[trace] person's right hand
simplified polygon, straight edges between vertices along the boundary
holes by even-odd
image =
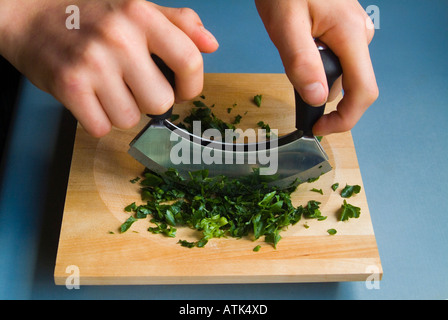
[[[260,15],[272,40],[279,52],[289,79],[304,101],[313,106],[319,106],[335,98],[343,87],[344,96],[337,106],[337,110],[331,112],[321,117],[312,128],[315,135],[324,135],[351,130],[367,109],[377,98],[379,93],[368,47],[374,35],[374,30],[369,17],[357,0],[254,0]],[[321,58],[315,43],[316,37],[329,47],[340,60],[343,71],[343,75],[335,83],[329,92]]]
[[[66,11],[67,3],[59,0],[0,0],[0,53],[40,89],[50,93],[71,111],[88,133],[96,137],[104,136],[115,126],[124,130],[136,126],[142,113],[161,114],[167,111],[175,101],[191,100],[203,90],[203,63],[201,52],[210,53],[218,49],[217,40],[203,26],[199,17],[193,10],[162,7],[143,0],[74,0],[68,3],[80,9],[80,29],[67,30],[65,22],[69,15]],[[151,53],[159,56],[175,73],[175,92],[151,58]]]

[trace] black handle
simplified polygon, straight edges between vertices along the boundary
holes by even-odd
[[[164,62],[161,58],[154,54],[151,54],[151,57],[157,66],[171,85],[174,90],[175,88],[175,77],[174,73]],[[171,107],[168,111],[163,114],[159,115],[155,115],[147,114],[148,117],[150,117],[155,120],[162,121],[171,117],[173,109],[173,107]]]
[[[319,118],[324,114],[326,103],[319,107],[312,106],[303,101],[299,93],[294,89],[295,93],[296,115],[296,129],[302,131],[307,136],[313,136],[312,128]],[[323,63],[327,79],[328,87],[330,89],[335,81],[342,73],[342,68],[336,55],[328,48],[320,42],[316,41]]]

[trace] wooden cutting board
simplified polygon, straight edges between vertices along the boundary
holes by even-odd
[[[310,200],[320,201],[322,214],[329,217],[323,221],[301,219],[299,223],[282,232],[282,238],[276,249],[264,242],[263,237],[258,240],[226,238],[213,239],[203,248],[188,249],[177,244],[178,239],[194,241],[199,239],[199,232],[186,228],[178,228],[176,239],[148,232],[149,218],[137,221],[126,233],[120,234],[119,227],[129,216],[123,209],[132,202],[141,203],[138,184],[131,184],[130,180],[140,175],[145,168],[127,154],[130,141],[149,120],[144,116],[136,128],[126,131],[115,129],[106,137],[99,139],[92,138],[79,126],[77,130],[67,192],[54,275],[56,284],[63,285],[75,275],[82,285],[231,283],[317,282],[338,281],[363,281],[382,278],[382,269],[380,259],[351,133],[334,134],[323,138],[322,144],[334,169],[315,182],[302,184],[292,196],[294,205],[305,205]],[[240,128],[257,128],[256,123],[261,120],[278,129],[280,134],[294,131],[294,98],[292,86],[284,74],[206,74],[203,94],[207,105],[215,104],[214,113],[223,120],[230,121],[239,113],[242,117]],[[342,222],[338,221],[338,215],[343,199],[339,194],[345,184],[362,186],[361,192],[347,201],[351,204],[361,208],[360,218]],[[180,114],[182,120],[192,107],[192,102],[175,106],[174,113]],[[257,93],[263,95],[261,108],[256,107],[252,100]],[[339,99],[327,106],[327,112],[333,110]],[[341,185],[336,192],[330,188],[336,181]],[[328,235],[327,229],[337,229],[337,235]],[[323,195],[310,191],[312,188],[323,189]],[[258,253],[252,250],[257,245],[262,245]],[[228,107],[233,107],[231,113],[226,112]]]

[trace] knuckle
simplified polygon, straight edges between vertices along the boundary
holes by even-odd
[[[369,43],[373,40],[375,33],[375,28],[373,27],[369,27],[371,26],[367,25],[366,30],[368,43]],[[369,19],[371,18],[366,18]]]
[[[123,12],[124,12],[128,15],[132,16],[137,15],[146,7],[142,1],[130,0],[125,0],[123,3]]]
[[[111,130],[111,125],[103,121],[97,120],[92,123],[91,127],[87,128],[85,128],[88,133],[92,136],[96,138],[100,138],[106,136]]]
[[[295,73],[300,73],[302,69],[303,70],[308,70],[311,68],[316,68],[318,65],[319,59],[316,59],[316,57],[315,53],[310,50],[301,50],[301,51],[294,54],[289,58],[286,64],[289,71]]]
[[[84,73],[80,69],[76,68],[69,67],[63,66],[65,67],[59,67],[54,74],[54,85],[53,90],[57,96],[61,96],[65,97],[74,96],[85,91],[86,89],[86,77]]]
[[[123,129],[129,129],[133,127],[139,123],[141,115],[136,109],[132,107],[128,107],[123,109],[120,120],[115,124],[118,128]]]
[[[192,9],[190,8],[184,7],[178,9],[178,13],[181,18],[190,21],[200,21],[199,15]]]
[[[152,103],[149,107],[148,105],[149,113],[157,115],[159,115],[163,114],[174,104],[175,100],[174,96],[172,93],[168,98],[169,99],[162,100],[161,98],[159,102]]]
[[[359,98],[366,106],[370,106],[372,103],[376,101],[379,95],[379,90],[377,85],[375,81],[369,81],[360,85],[359,92],[360,98]]]
[[[189,46],[189,48],[184,50],[184,51],[181,58],[180,64],[182,67],[183,72],[186,74],[193,74],[197,72],[200,72],[203,68],[203,62],[202,57],[198,49],[194,46]]]
[[[368,89],[366,91],[368,104],[370,105],[371,104],[377,100],[379,96],[379,89],[377,85],[375,83],[374,85],[370,85]]]
[[[341,116],[339,123],[339,131],[342,132],[350,131],[355,126],[356,122],[357,121],[351,118],[352,117],[345,116]]]
[[[101,50],[100,45],[92,41],[85,47],[79,58],[81,66],[85,66],[89,70],[94,73],[104,73],[107,69],[107,65],[103,50]]]
[[[127,52],[130,50],[129,37],[129,29],[125,19],[116,14],[111,14],[106,17],[104,17],[99,28],[99,32],[100,36],[102,42],[107,45],[118,50]]]
[[[132,21],[136,22],[137,24],[141,24],[146,25],[148,21],[156,21],[156,17],[161,14],[154,4],[139,0],[124,0],[122,11],[127,18]]]

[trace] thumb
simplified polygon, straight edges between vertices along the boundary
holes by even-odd
[[[166,7],[155,5],[170,21],[172,23],[184,32],[195,44],[200,51],[204,53],[212,53],[218,49],[219,45],[216,39],[211,32],[206,29],[203,25],[201,20],[197,13],[193,10],[189,8],[174,8]]]
[[[278,49],[282,58],[286,73],[291,82],[304,101],[310,105],[315,106],[322,106],[327,100],[329,91],[322,61],[319,51],[310,33],[302,35],[300,30],[296,29],[297,31],[290,41],[288,52],[281,52],[282,49]]]

